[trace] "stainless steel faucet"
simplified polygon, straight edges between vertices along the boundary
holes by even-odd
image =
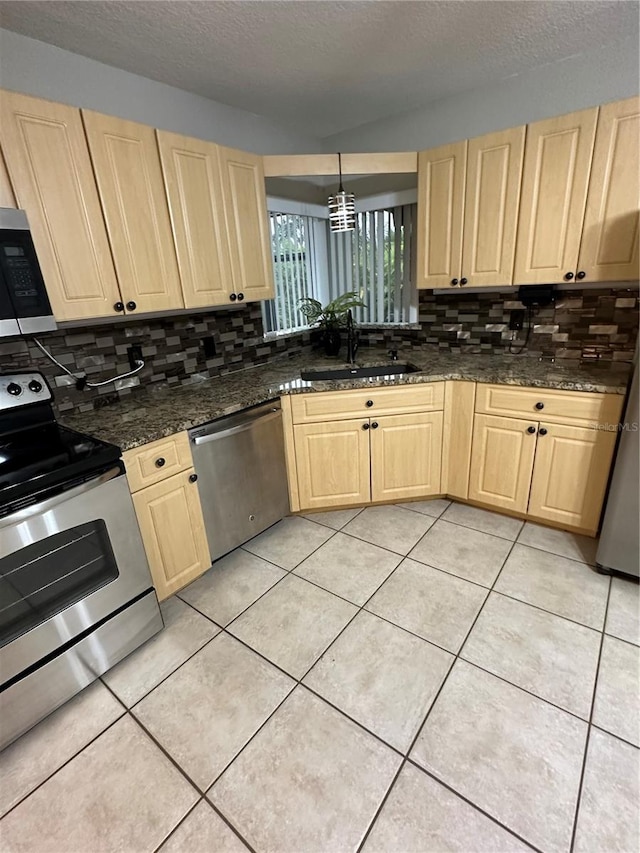
[[[355,356],[358,349],[359,341],[359,334],[354,329],[352,312],[349,308],[347,312],[347,361],[351,364],[355,364]]]

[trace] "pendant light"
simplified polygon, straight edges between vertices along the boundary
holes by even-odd
[[[328,203],[330,230],[333,232],[343,232],[355,230],[356,225],[355,212],[355,205],[354,194],[344,192],[342,180],[341,161],[341,154],[338,152],[339,176],[339,188],[338,193],[329,197]]]

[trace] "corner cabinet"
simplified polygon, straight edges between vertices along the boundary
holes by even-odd
[[[419,190],[418,287],[427,288],[471,286],[494,286],[512,283],[525,134],[526,128],[522,126],[419,153]]]
[[[110,116],[83,110],[82,114],[124,304],[125,311],[150,312],[183,308],[184,304],[154,129],[150,127]]]
[[[18,206],[26,210],[52,308],[57,319],[65,320],[118,316],[114,307],[121,298],[79,109],[2,90],[0,94],[0,141]]]
[[[441,480],[443,429],[444,383],[426,383],[394,387],[381,387],[364,390],[285,395],[282,400],[288,461],[291,505],[293,509],[316,509],[403,500],[441,494]]]
[[[157,136],[183,286],[186,307],[199,307],[268,299],[275,296],[271,247],[262,162],[262,157],[222,147],[212,143],[158,130]]]
[[[155,589],[160,600],[165,599],[201,575],[211,564],[197,485],[197,476],[194,472],[187,433],[178,434],[125,452],[123,456],[127,470],[127,477]]]
[[[263,160],[262,156],[224,147],[219,147],[222,184],[230,251],[233,291],[238,301],[252,301],[273,299],[275,294],[272,247],[267,210]]]

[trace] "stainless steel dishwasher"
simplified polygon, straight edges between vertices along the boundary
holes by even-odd
[[[279,399],[265,404],[224,417],[189,431],[193,457],[208,542],[212,561],[227,553],[290,513],[287,481],[281,409]]]

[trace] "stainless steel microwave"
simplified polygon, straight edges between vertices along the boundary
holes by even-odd
[[[55,330],[57,326],[52,311],[31,235],[26,213],[22,210],[7,208],[0,208],[0,337],[35,334]]]

